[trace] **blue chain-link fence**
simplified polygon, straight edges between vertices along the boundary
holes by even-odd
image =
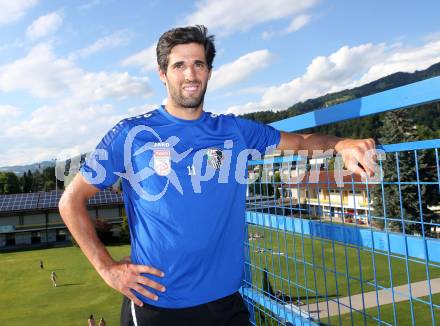
[[[363,178],[345,173],[341,168],[339,159],[329,155],[319,155],[312,158],[297,156],[272,157],[250,162],[248,167],[247,226],[247,240],[245,246],[247,261],[242,293],[251,312],[253,324],[259,325],[440,325],[440,196],[439,139],[381,145],[375,179]],[[440,77],[424,81],[348,102],[300,116],[273,123],[279,130],[294,131],[372,114],[439,101]]]

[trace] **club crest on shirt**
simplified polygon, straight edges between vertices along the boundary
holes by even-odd
[[[208,165],[215,169],[220,169],[221,166],[224,159],[224,157],[223,152],[219,149],[213,148],[209,148],[206,153],[207,157],[207,161]]]
[[[157,174],[161,176],[167,176],[171,171],[171,156],[170,151],[171,150],[162,148],[160,149],[156,149],[153,151],[154,165],[154,169]]]

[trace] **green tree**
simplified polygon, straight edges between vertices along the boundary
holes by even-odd
[[[43,190],[46,191],[50,191],[55,190],[55,167],[47,167],[43,170],[42,174],[43,182],[44,182],[42,191]]]
[[[7,179],[5,173],[1,173],[0,171],[0,194],[4,194],[5,193],[4,190],[5,186],[7,182]]]
[[[44,183],[43,190],[46,191],[50,191],[55,190],[55,181],[53,180],[46,180]]]
[[[5,189],[5,193],[9,194],[13,194],[20,193],[20,184],[19,179],[17,175],[11,172],[7,173],[7,183]]]
[[[34,192],[42,191],[44,187],[44,179],[42,173],[38,170],[36,170],[33,174],[32,182],[31,191]]]
[[[3,172],[5,173],[0,173],[0,193],[3,194],[11,194],[20,193],[20,180],[17,175],[11,172]]]
[[[130,236],[128,220],[127,216],[123,216],[121,227],[120,236],[120,241],[123,243],[129,244],[130,242]]]
[[[275,187],[274,189],[273,183],[274,177],[269,174],[270,168],[266,169],[262,167],[261,167],[256,171],[259,175],[255,182],[250,185],[250,190],[253,194],[257,195],[266,196],[273,196]]]
[[[28,189],[27,193],[32,191],[32,185],[34,182],[34,176],[31,171],[32,170],[28,170],[27,174],[26,177],[27,175],[27,180],[28,184],[26,189]]]
[[[33,178],[32,174],[30,170],[26,171],[28,172],[23,173],[22,180],[22,191],[23,193],[27,193],[31,192],[32,182],[32,178]]]
[[[427,185],[420,185],[420,200],[418,185],[413,183],[417,180],[416,158],[418,165],[419,181],[433,180],[429,167],[430,159],[426,152],[419,152],[415,158],[414,151],[403,151],[395,153],[386,153],[386,159],[382,160],[383,182],[374,186],[371,193],[373,200],[373,211],[372,223],[381,228],[385,227],[384,215],[387,217],[387,228],[401,232],[405,226],[405,232],[411,234],[422,232],[421,217],[421,212],[425,223],[430,222],[437,217],[428,209],[428,205],[433,202],[435,195]],[[402,110],[392,112],[388,112],[384,115],[383,124],[379,131],[380,135],[379,142],[385,144],[393,144],[420,139],[414,121],[410,119],[407,112]],[[430,230],[426,225],[425,233]],[[401,182],[399,190],[399,181]]]

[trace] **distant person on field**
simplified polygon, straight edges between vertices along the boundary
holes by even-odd
[[[40,262],[40,269],[44,269],[43,261],[41,259]]]
[[[95,321],[92,313],[89,317],[88,322],[88,326],[95,326]]]
[[[54,287],[57,287],[57,276],[55,272],[53,271],[52,270],[50,277],[50,278],[52,282]]]
[[[105,326],[106,324],[105,320],[103,319],[105,318],[101,318],[99,322],[99,325],[97,326]]]

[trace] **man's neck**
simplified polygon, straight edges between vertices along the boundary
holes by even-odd
[[[186,120],[197,120],[202,114],[203,110],[203,106],[201,104],[199,107],[195,108],[185,108],[173,105],[171,103],[167,103],[165,106],[165,110],[171,115],[178,118]]]

